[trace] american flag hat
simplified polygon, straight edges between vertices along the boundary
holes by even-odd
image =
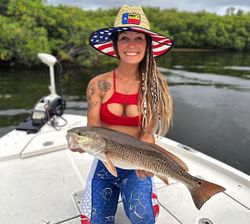
[[[173,41],[169,38],[165,36],[150,30],[149,22],[140,6],[128,6],[126,5],[121,7],[115,20],[114,27],[103,28],[96,31],[91,34],[89,38],[89,43],[97,50],[109,56],[117,57],[113,47],[112,36],[115,33],[125,31],[132,31],[144,33],[148,35],[152,38],[152,49],[154,57],[156,57],[168,52],[173,45]]]

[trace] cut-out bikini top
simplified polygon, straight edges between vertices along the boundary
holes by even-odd
[[[124,111],[127,104],[128,105],[138,105],[139,93],[139,92],[135,94],[123,94],[116,91],[116,90],[115,69],[113,73],[114,92],[113,94],[108,100],[101,104],[100,115],[101,122],[112,125],[133,126],[140,126],[140,116],[128,116],[124,115],[120,116],[116,115],[109,110],[108,105],[114,103],[120,104],[124,105]]]

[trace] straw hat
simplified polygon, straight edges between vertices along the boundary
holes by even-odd
[[[159,56],[169,51],[173,45],[173,41],[169,38],[155,32],[150,31],[150,27],[149,22],[142,9],[140,6],[128,6],[126,5],[121,7],[116,18],[114,23],[114,27],[103,28],[96,31],[91,34],[89,38],[89,42],[94,48],[103,53],[109,56],[117,57],[114,50],[112,40],[112,34],[123,31],[134,31],[144,33],[148,35],[152,38],[152,49],[154,57]]]

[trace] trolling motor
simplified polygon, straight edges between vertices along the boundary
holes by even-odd
[[[42,62],[49,66],[50,74],[50,84],[49,89],[51,94],[47,96],[40,99],[35,106],[32,113],[32,118],[34,122],[47,121],[52,117],[55,115],[60,116],[63,114],[65,107],[65,103],[61,97],[61,96],[57,95],[56,91],[54,73],[54,66],[57,61],[57,59],[52,55],[47,54],[43,53],[39,53],[38,56]]]
[[[34,133],[38,132],[40,128],[54,116],[61,116],[63,113],[65,109],[65,101],[56,92],[55,82],[54,71],[54,65],[56,64],[57,60],[54,56],[49,54],[43,53],[39,53],[38,56],[40,60],[44,63],[49,66],[50,76],[50,87],[49,85],[50,94],[47,96],[41,98],[35,105],[33,109],[30,117],[29,117],[22,123],[17,127],[17,130],[24,130],[28,132],[26,133]]]

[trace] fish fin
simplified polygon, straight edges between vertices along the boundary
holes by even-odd
[[[220,192],[226,191],[225,190],[225,188],[219,185],[203,180],[202,181],[201,179],[197,181],[197,186],[195,187],[189,186],[188,188],[190,192],[194,202],[196,208],[200,210],[204,203],[208,200],[214,195]]]
[[[116,177],[118,176],[116,168],[113,163],[110,157],[106,152],[105,154],[106,162],[103,162],[105,166],[112,175]]]
[[[168,157],[175,161],[185,172],[188,172],[188,167],[185,163],[185,162],[180,159],[180,158],[168,151],[162,147],[156,144],[149,144],[164,154]]]
[[[156,175],[157,177],[167,185],[169,185],[169,181],[167,177],[162,175]]]

